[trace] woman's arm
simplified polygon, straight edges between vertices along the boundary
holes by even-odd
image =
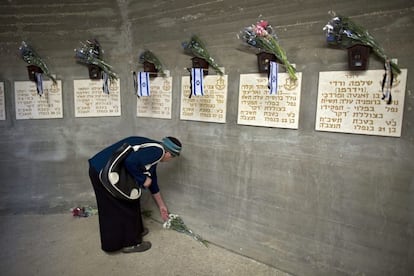
[[[153,198],[155,201],[160,211],[161,218],[165,221],[168,220],[168,210],[166,205],[162,197],[160,192],[159,192],[152,194]]]

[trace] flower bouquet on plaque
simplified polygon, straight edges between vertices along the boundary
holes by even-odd
[[[359,44],[363,45],[368,46],[372,49],[375,54],[386,63],[389,62],[391,69],[394,74],[398,74],[402,72],[399,67],[386,56],[384,49],[380,45],[368,31],[361,26],[354,22],[350,19],[346,17],[341,16],[337,16],[333,13],[334,17],[327,23],[323,29],[326,33],[326,40],[328,44],[342,48],[347,48]]]
[[[117,75],[112,70],[112,66],[105,62],[102,58],[103,51],[99,43],[96,39],[91,40],[86,40],[86,42],[80,42],[81,46],[79,49],[75,49],[75,56],[78,62],[89,65],[94,65],[98,67],[108,76],[110,80],[118,79]]]
[[[206,46],[205,45],[197,35],[192,35],[189,41],[182,42],[182,46],[186,54],[195,56],[196,57],[203,59],[215,70],[215,72],[222,76],[224,74],[223,73],[219,67],[219,66],[211,56],[207,50]]]
[[[20,55],[23,60],[30,65],[33,65],[39,67],[43,72],[45,74],[56,84],[56,80],[51,74],[46,64],[33,48],[24,41],[22,41],[22,43],[20,47],[19,48]]]
[[[164,228],[174,230],[178,232],[183,233],[188,235],[205,246],[208,247],[208,241],[204,240],[200,235],[196,234],[190,229],[186,226],[184,222],[180,216],[175,214],[169,214],[169,218],[163,225]]]
[[[39,96],[43,95],[43,79],[42,74],[46,74],[53,82],[55,85],[57,82],[50,72],[46,64],[33,48],[24,41],[23,40],[19,49],[20,56],[28,65],[29,73],[33,78],[36,84],[37,92]]]
[[[274,54],[279,61],[282,62],[291,80],[296,81],[297,79],[296,73],[296,69],[291,65],[287,58],[286,52],[284,50],[280,45],[278,41],[278,38],[272,27],[268,22],[264,20],[260,20],[255,24],[246,27],[241,30],[238,36],[239,40],[240,39],[249,46],[256,48],[263,52]]]
[[[323,29],[326,33],[326,39],[328,44],[342,48],[348,48],[360,44],[369,47],[375,54],[377,56],[384,61],[384,66],[385,72],[382,81],[382,91],[383,95],[382,99],[386,100],[387,104],[391,104],[392,100],[391,90],[393,82],[394,75],[402,73],[397,64],[390,59],[385,53],[384,49],[380,45],[368,31],[348,18],[341,16],[337,16],[332,11],[333,17]]]

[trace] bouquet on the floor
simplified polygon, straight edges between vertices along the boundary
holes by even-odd
[[[369,32],[361,26],[357,24],[350,19],[346,17],[340,16],[334,16],[327,24],[323,29],[326,33],[326,40],[329,45],[337,46],[343,48],[347,48],[357,44],[360,44],[371,47],[374,53],[385,62],[390,59],[386,55],[384,50]],[[399,67],[394,62],[390,61],[391,68],[394,74],[398,74],[402,72]]]
[[[200,235],[196,234],[190,229],[186,226],[184,222],[180,216],[175,214],[169,214],[169,219],[162,226],[166,229],[171,229],[181,233],[187,234],[188,235],[205,246],[208,247],[208,241],[204,240]]]
[[[207,50],[206,46],[205,45],[197,35],[192,35],[189,41],[182,42],[182,46],[186,54],[195,56],[196,57],[203,59],[209,63],[212,67],[219,75],[223,75],[223,73],[219,67],[219,66],[211,56]]]
[[[83,63],[89,65],[89,64],[98,66],[109,78],[111,80],[118,79],[116,73],[112,71],[112,66],[105,62],[102,58],[103,51],[99,43],[96,39],[88,40],[84,43],[80,41],[81,46],[79,49],[75,49],[75,56],[78,62]]]
[[[238,36],[243,42],[247,43],[247,45],[257,48],[261,51],[269,53],[274,54],[279,61],[282,62],[286,70],[289,75],[290,79],[297,81],[296,70],[290,63],[287,58],[286,52],[284,50],[279,44],[277,36],[274,32],[272,26],[268,22],[264,20],[260,20],[259,22],[250,26],[243,28]]]
[[[75,217],[88,217],[94,215],[96,215],[98,212],[97,208],[96,208],[89,206],[84,206],[80,207],[75,207],[71,209],[72,215]]]

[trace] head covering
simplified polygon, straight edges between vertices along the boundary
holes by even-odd
[[[171,153],[174,157],[177,156],[179,156],[182,148],[181,142],[177,139],[173,137],[169,136],[168,137],[164,137],[162,140],[162,144],[165,150],[166,150]]]

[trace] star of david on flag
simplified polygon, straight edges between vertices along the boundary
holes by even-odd
[[[269,64],[269,84],[270,94],[277,94],[278,82],[278,63],[273,61],[270,61]]]
[[[201,68],[192,68],[191,71],[191,85],[192,95],[196,96],[200,96],[204,95],[203,88],[203,69]]]

